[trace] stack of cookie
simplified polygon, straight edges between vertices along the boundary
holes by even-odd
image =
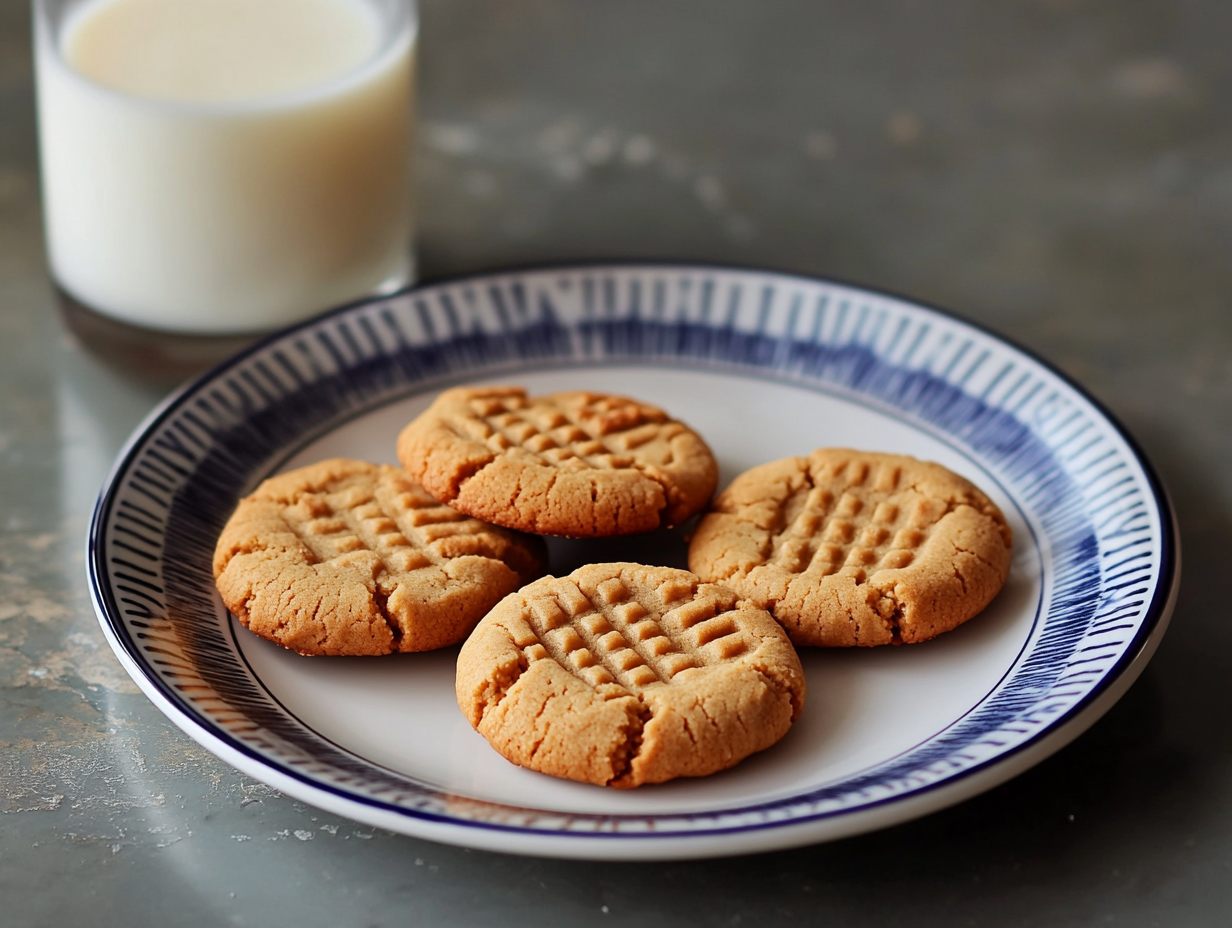
[[[347,460],[327,461],[270,479],[240,503],[217,544],[213,570],[225,605],[251,631],[305,655],[374,655],[434,649],[462,641],[456,680],[457,701],[470,722],[507,760],[555,776],[621,788],[720,771],[780,740],[803,709],[806,683],[795,645],[860,646],[922,642],[967,621],[992,601],[1008,574],[1012,536],[1003,515],[978,488],[944,468],[907,457],[832,449],[762,465],[739,476],[712,504],[695,530],[688,552],[690,571],[628,563],[591,564],[564,578],[548,576],[544,535],[604,538],[679,525],[708,507],[717,484],[718,466],[702,437],[657,407],[622,397],[579,391],[532,398],[520,387],[447,390],[397,438],[401,469]]]

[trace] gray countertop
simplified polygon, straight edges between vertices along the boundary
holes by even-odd
[[[945,306],[1033,349],[1085,385],[1139,438],[1173,495],[1184,539],[1185,580],[1171,629],[1146,673],[1088,734],[1015,780],[942,813],[860,838],[760,856],[665,864],[605,864],[525,858],[465,850],[385,833],[306,807],[238,773],[180,734],[131,683],[105,644],[88,599],[82,551],[92,502],[121,443],[166,390],[98,360],[65,330],[46,272],[41,238],[27,2],[0,0],[0,921],[7,926],[98,924],[371,926],[388,924],[869,925],[1211,925],[1232,923],[1232,624],[1221,583],[1232,556],[1232,75],[1226,64],[1232,6],[1211,2],[1097,0],[700,3],[427,0],[422,9],[419,174],[421,272],[428,277],[523,262],[590,257],[659,257],[732,261],[850,279]]]

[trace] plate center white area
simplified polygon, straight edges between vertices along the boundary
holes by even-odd
[[[730,374],[632,366],[556,369],[478,383],[520,383],[535,393],[582,389],[628,394],[662,406],[697,430],[709,442],[721,464],[721,486],[750,466],[828,445],[908,454],[941,463],[979,484],[1004,510],[1016,537],[1014,564],[1007,586],[986,612],[958,630],[923,645],[853,650],[802,649],[809,689],[804,714],[781,743],[716,776],[619,791],[558,780],[512,766],[472,730],[455,703],[453,681],[457,647],[426,654],[369,659],[304,658],[259,639],[234,623],[240,649],[261,682],[290,713],[328,740],[365,759],[453,794],[527,808],[593,814],[665,814],[728,809],[802,794],[888,761],[945,730],[981,702],[1001,681],[1031,638],[1041,594],[1042,559],[1023,517],[993,477],[973,459],[917,427],[849,400],[798,387]],[[285,465],[284,470],[338,455],[394,464],[394,443],[399,429],[431,401],[432,392],[363,415],[299,450]],[[685,567],[685,550],[679,531],[590,542],[551,541],[552,573],[563,574],[588,561],[621,559]]]

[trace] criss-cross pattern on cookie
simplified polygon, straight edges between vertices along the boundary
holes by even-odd
[[[495,453],[520,457],[567,469],[624,469],[638,467],[636,449],[653,441],[666,442],[685,429],[678,423],[669,423],[666,415],[660,410],[617,397],[579,393],[562,402],[518,396],[477,397],[468,401],[475,418],[463,424],[463,430],[484,443]]]
[[[386,571],[395,578],[426,567],[438,566],[452,558],[469,554],[496,558],[500,543],[487,526],[434,500],[425,490],[406,481],[352,480],[335,489],[303,493],[294,504],[282,507],[282,518],[319,562],[342,560],[357,550],[376,553]]]
[[[772,536],[770,563],[792,574],[815,573],[824,576],[846,570],[863,580],[868,571],[884,568],[903,568],[909,566],[934,525],[948,509],[947,501],[904,492],[907,488],[901,487],[902,467],[898,462],[880,462],[872,469],[865,460],[841,459],[826,463],[810,482],[783,501],[781,509],[783,528]]]
[[[683,670],[720,663],[744,653],[750,646],[741,628],[740,613],[733,609],[735,595],[712,588],[700,591],[687,580],[668,579],[650,591],[634,591],[618,576],[601,581],[590,597],[572,580],[557,580],[550,591],[529,598],[521,614],[526,626],[510,629],[515,643],[529,662],[550,658],[596,689],[607,687],[635,691],[656,683],[666,683]]]

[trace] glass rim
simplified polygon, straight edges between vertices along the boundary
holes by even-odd
[[[381,4],[397,11],[392,20],[392,28],[384,29],[376,51],[356,66],[328,81],[304,89],[247,100],[222,102],[206,101],[184,101],[151,97],[111,87],[91,79],[73,67],[63,54],[61,35],[72,14],[58,22],[53,19],[52,7],[71,9],[92,5],[95,0],[32,0],[35,41],[36,72],[44,62],[53,62],[65,76],[86,91],[102,99],[172,115],[226,118],[257,115],[315,105],[330,97],[341,96],[367,80],[370,75],[386,67],[408,47],[413,49],[418,35],[418,0],[385,0]],[[374,0],[357,0],[376,7]]]

